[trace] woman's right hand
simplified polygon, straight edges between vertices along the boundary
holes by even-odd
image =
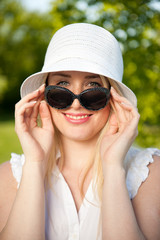
[[[49,109],[46,102],[43,101],[44,97],[45,83],[39,89],[29,94],[23,98],[16,104],[15,111],[15,129],[20,141],[25,157],[26,161],[33,162],[43,162],[43,165],[46,166],[53,144],[54,134],[54,129]],[[42,125],[40,128],[37,124],[37,118],[39,113],[40,115]]]

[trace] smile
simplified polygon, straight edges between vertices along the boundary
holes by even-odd
[[[68,117],[72,119],[83,119],[88,117],[89,115],[76,116],[72,115],[66,114],[66,117]]]
[[[66,120],[71,123],[79,124],[87,122],[90,118],[90,116],[93,114],[75,114],[71,113],[73,114],[70,114],[66,113],[68,114],[63,113]]]

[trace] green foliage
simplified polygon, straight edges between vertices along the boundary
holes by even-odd
[[[102,26],[114,34],[120,43],[123,52],[124,62],[124,75],[123,82],[129,86],[135,93],[138,99],[138,108],[141,115],[139,126],[139,135],[136,140],[139,145],[144,147],[155,146],[160,147],[160,67],[160,15],[158,11],[149,6],[150,1],[137,1],[133,0],[128,2],[124,0],[119,2],[114,0],[103,1],[99,0],[85,0],[76,1],[70,0],[66,1],[62,0],[56,0],[53,4],[51,15],[56,17],[59,21],[58,29],[64,25],[76,22],[90,22]]]
[[[0,103],[3,108],[13,110],[13,105],[19,100],[19,88],[22,82],[26,77],[35,72],[40,70],[43,64],[44,55],[49,41],[53,33],[61,27],[67,24],[78,22],[87,22],[96,24],[105,28],[111,32],[118,40],[123,51],[124,63],[124,83],[128,85],[135,93],[138,99],[138,108],[141,115],[139,126],[139,135],[136,142],[142,147],[155,146],[160,147],[160,61],[160,14],[157,10],[150,7],[151,1],[139,0],[122,1],[110,0],[55,0],[51,2],[51,7],[50,12],[43,14],[39,14],[35,12],[28,12],[14,0],[1,0],[0,11],[0,95]]]
[[[6,121],[1,121],[0,124],[0,137],[0,164],[6,161],[10,160],[11,154],[13,152],[18,153],[16,154],[21,154],[22,152],[21,146],[19,142],[18,138],[14,130],[14,121],[12,120],[8,120]]]
[[[40,70],[43,64],[43,59],[50,37],[51,39],[52,31],[50,20],[47,16],[38,15],[37,13],[29,13],[20,6],[17,1],[5,0],[1,0],[0,17],[0,25],[1,23],[0,32],[0,83],[5,77],[5,91],[3,91],[3,99],[1,96],[1,103],[4,108],[9,110],[14,108],[14,104],[20,99],[19,93],[19,89],[21,84],[26,77],[31,74],[35,72]]]

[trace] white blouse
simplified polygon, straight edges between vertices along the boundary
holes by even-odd
[[[46,240],[101,240],[102,238],[101,224],[100,219],[101,219],[100,204],[98,201],[98,199],[94,193],[92,187],[93,181],[91,181],[82,204],[78,213],[75,204],[73,197],[69,188],[63,176],[60,172],[57,166],[53,171],[52,178],[53,188],[48,190],[46,194],[45,208],[46,216],[45,224]],[[150,148],[143,150],[138,149],[134,148],[130,148],[125,159],[124,164],[126,171],[126,184],[130,198],[130,199],[134,198],[137,193],[140,186],[147,178],[149,173],[148,164],[153,162],[152,155],[160,155],[160,150],[154,148]],[[13,174],[17,181],[19,187],[20,182],[22,173],[22,168],[25,161],[24,155],[19,155],[12,153],[10,162],[11,164]]]

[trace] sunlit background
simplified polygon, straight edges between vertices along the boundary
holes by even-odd
[[[141,147],[160,147],[160,1],[131,0],[129,1],[124,0],[120,1],[112,0],[46,0],[1,0],[0,5],[0,163],[9,160],[11,152],[22,153],[19,142],[14,130],[14,107],[16,102],[20,100],[19,89],[21,84],[26,77],[35,72],[41,70],[47,45],[55,31],[64,25],[77,22],[87,22],[96,24],[105,28],[115,35],[120,44],[123,53],[124,61],[124,76],[123,81],[136,93],[138,100],[138,106],[141,116],[139,126],[139,135],[135,141],[135,145]]]

